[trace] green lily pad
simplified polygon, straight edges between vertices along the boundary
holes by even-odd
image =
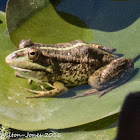
[[[55,2],[50,3],[49,0],[41,0],[39,3],[38,0],[25,0],[24,2],[21,0],[16,1],[12,0],[9,0],[8,4],[7,13],[7,27],[10,34],[11,39],[16,46],[18,46],[19,42],[23,39],[29,38],[34,41],[39,42],[52,44],[53,43],[67,42],[72,41],[76,39],[82,39],[86,41],[90,41],[93,40],[93,36],[92,32],[85,23],[78,18],[70,14],[64,13],[65,12],[56,11],[55,7],[60,0],[56,0]],[[13,10],[13,8],[15,9],[17,10]],[[68,22],[66,21],[70,21],[70,23]],[[42,28],[37,28],[40,27]]]
[[[65,139],[69,140],[76,139],[90,140],[94,139],[101,140],[112,139],[117,136],[116,135],[117,122],[116,121],[118,117],[118,114],[114,114],[116,115],[113,115],[103,119],[96,122],[91,123],[87,125],[87,124],[85,125],[72,128],[64,129],[53,130],[49,129],[50,130],[36,131],[29,132],[21,131],[17,131],[13,133],[20,134],[22,136],[26,136],[24,137],[28,140],[42,140],[47,139],[47,138],[52,140],[59,139]],[[100,127],[100,129],[98,129],[98,126],[104,126],[106,123],[106,127]],[[110,125],[107,126],[109,123]],[[111,124],[110,122],[113,122]],[[21,138],[20,140],[22,140]]]
[[[110,140],[114,140],[112,139],[116,137],[117,128],[116,125],[117,125],[115,122],[114,124],[107,128],[101,130],[95,131],[80,131],[68,132],[64,132],[59,130],[55,131],[50,132],[52,133],[44,132],[44,134],[39,131],[40,132],[35,133],[29,132],[23,134],[26,136],[26,140],[44,140],[48,139],[53,140],[57,140],[62,139],[71,140],[75,139],[80,140],[80,139],[85,140],[108,140],[106,139]],[[19,139],[22,140],[24,139]]]
[[[2,28],[0,35],[1,49],[0,53],[2,53],[0,57],[2,61],[0,68],[1,75],[0,76],[1,81],[0,88],[0,119],[1,123],[9,126],[16,129],[25,130],[38,130],[50,128],[59,129],[73,127],[86,124],[91,122],[95,122],[101,119],[119,112],[124,99],[127,94],[133,91],[140,90],[140,73],[138,68],[140,67],[140,61],[138,61],[140,53],[139,48],[140,40],[139,42],[140,34],[140,21],[139,19],[132,24],[132,22],[121,28],[117,28],[116,32],[114,27],[112,28],[113,32],[108,32],[101,30],[103,29],[105,30],[110,29],[109,27],[103,28],[104,26],[98,26],[99,30],[94,29],[96,24],[95,22],[98,17],[102,15],[102,19],[104,14],[102,3],[99,3],[97,11],[102,11],[96,13],[93,18],[90,14],[88,25],[91,27],[90,31],[87,27],[83,27],[83,24],[79,19],[78,22],[82,24],[82,26],[78,26],[75,22],[75,16],[73,22],[70,22],[58,14],[52,4],[48,3],[44,7],[42,6],[34,12],[32,12],[32,8],[28,8],[32,5],[23,4],[21,1],[9,0],[7,12],[7,25],[11,40],[16,46],[21,39],[29,38],[36,42],[45,43],[57,43],[69,41],[76,39],[82,39],[86,41],[92,40],[91,39],[94,34],[94,42],[108,46],[113,46],[111,47],[117,48],[117,53],[122,53],[126,57],[135,58],[135,73],[131,80],[125,84],[111,91],[99,99],[97,96],[89,96],[81,98],[75,99],[70,99],[69,97],[75,94],[80,94],[89,88],[89,86],[85,85],[73,88],[72,88],[67,92],[57,98],[52,98],[28,99],[24,98],[33,94],[24,91],[24,90],[20,88],[35,88],[38,86],[35,84],[30,86],[27,84],[27,80],[23,79],[16,78],[13,73],[15,72],[4,62],[5,57],[11,52],[16,49],[11,42],[8,37],[4,34],[5,30],[5,23],[4,14],[3,16],[2,24],[0,24],[0,28]],[[31,10],[26,16],[22,16],[23,11],[29,9]],[[110,25],[111,19],[106,21],[105,25]],[[35,1],[34,6],[36,5],[37,1]],[[37,3],[43,2],[41,0]],[[70,14],[64,14],[68,16]],[[14,11],[16,8],[17,12]]]

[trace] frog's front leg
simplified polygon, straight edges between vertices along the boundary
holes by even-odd
[[[90,85],[95,89],[92,89],[80,95],[72,97],[72,98],[76,98],[84,96],[92,95],[94,94],[98,94],[99,96],[99,97],[113,89],[123,84],[130,78],[132,73],[134,69],[134,65],[132,59],[120,58],[113,60],[111,63],[97,70],[89,77],[88,81],[89,85]]]
[[[67,89],[64,85],[63,83],[58,82],[54,82],[54,84],[50,86],[54,88],[51,90],[37,91],[28,89],[24,89],[26,90],[33,93],[36,93],[38,95],[26,97],[29,98],[33,98],[48,97],[54,97],[61,93],[62,92],[67,90]]]
[[[24,77],[17,71],[15,71],[15,76],[19,78],[24,78],[25,79],[25,77]],[[32,80],[30,79],[28,79],[28,84],[32,84]]]

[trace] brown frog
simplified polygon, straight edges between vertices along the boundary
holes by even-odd
[[[76,40],[69,43],[62,43],[54,45],[43,44],[39,43],[33,43],[30,39],[26,39],[21,41],[19,45],[19,50],[15,51],[6,57],[6,61],[12,68],[16,70],[16,75],[19,77],[23,77],[35,81],[41,85],[42,91],[38,91],[27,89],[25,90],[38,94],[27,98],[50,97],[55,97],[60,93],[64,91],[69,87],[81,85],[87,83],[92,86],[92,89],[80,95],[72,97],[73,98],[88,95],[97,94],[100,96],[122,84],[129,78],[134,69],[134,65],[132,59],[128,58],[119,58],[112,52],[116,50],[112,48],[90,43],[86,43],[80,40]],[[53,89],[47,90],[43,85],[45,84],[49,86]]]

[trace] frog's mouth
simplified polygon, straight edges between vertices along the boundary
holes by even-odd
[[[21,68],[13,66],[10,65],[10,67],[16,70],[26,72],[31,72],[31,70]]]

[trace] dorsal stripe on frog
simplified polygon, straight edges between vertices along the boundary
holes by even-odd
[[[84,45],[86,45],[86,43],[78,43],[74,45],[68,44],[70,45],[64,48],[58,47],[60,48],[50,47],[40,47],[40,49],[46,49],[50,50],[48,49],[53,50],[62,50],[60,51],[70,50],[77,47]]]

